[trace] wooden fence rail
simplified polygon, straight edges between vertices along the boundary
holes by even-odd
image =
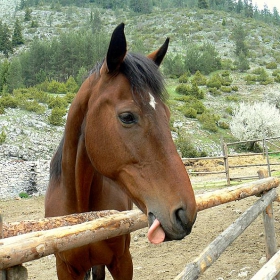
[[[271,152],[268,151],[267,143],[278,148],[279,149],[278,145],[276,145],[269,140],[279,140],[280,137],[272,137],[270,138],[258,139],[246,141],[242,141],[229,143],[221,142],[221,151],[222,155],[220,156],[207,157],[189,158],[182,158],[185,165],[190,161],[192,162],[202,160],[207,160],[212,161],[210,160],[220,159],[223,161],[224,169],[223,171],[189,171],[190,175],[194,174],[194,175],[217,174],[225,174],[225,178],[227,182],[227,185],[230,185],[231,181],[235,180],[244,179],[253,179],[258,177],[256,175],[248,176],[244,176],[232,177],[230,173],[231,169],[235,168],[254,167],[252,166],[259,167],[266,166],[270,177],[271,175],[271,166],[280,166],[280,162],[270,163],[269,155],[276,154],[280,153],[279,150]],[[257,153],[243,153],[229,154],[229,146],[249,143],[252,142],[262,142],[263,152]],[[233,165],[229,164],[229,159],[237,157],[251,157],[258,155],[263,155],[266,159],[266,163],[259,163],[243,165]]]
[[[72,226],[65,226],[48,230],[25,233],[25,231],[30,231],[30,227],[36,225],[35,230],[42,229],[56,227],[64,223],[65,219],[69,220],[68,216],[40,220],[36,223],[28,221],[10,224],[13,230],[9,230],[9,224],[3,225],[3,234],[6,236],[18,234],[23,234],[2,239],[0,247],[0,269],[5,269],[32,260],[40,258],[59,251],[63,251],[97,241],[128,233],[147,226],[147,219],[145,215],[138,210],[134,210],[117,213],[109,213],[110,215],[91,221],[84,222],[80,224]],[[257,181],[223,189],[196,196],[198,211],[200,211],[224,203],[245,198],[249,196],[256,195],[262,193],[278,186],[280,180],[276,178],[265,178]],[[94,215],[89,214],[86,219],[94,219]],[[84,220],[76,217],[78,222]],[[23,277],[17,279],[28,279]]]
[[[242,234],[247,227],[256,219],[277,196],[276,190],[271,190],[260,199],[252,206],[246,211],[232,224],[221,234],[212,242],[207,247],[194,261],[186,266],[185,270],[178,275],[174,280],[194,280],[215,262],[220,256],[235,239]]]

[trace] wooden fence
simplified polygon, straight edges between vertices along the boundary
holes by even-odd
[[[4,239],[1,239],[0,246],[0,280],[27,280],[27,270],[21,264],[25,262],[47,256],[56,252],[62,251],[81,246],[93,242],[128,233],[147,226],[147,219],[145,215],[138,210],[124,212],[108,211],[96,213],[84,213],[67,216],[44,219],[37,221],[26,221],[8,224],[3,224],[1,219],[0,226]],[[196,196],[198,212],[212,207],[232,201],[243,199],[250,196],[265,193],[256,203],[241,216],[237,223],[211,243],[202,255],[185,269],[176,279],[194,279],[215,261],[221,253],[253,220],[258,214],[265,210],[265,220],[267,250],[269,259],[276,252],[275,249],[276,244],[274,231],[273,216],[268,208],[272,210],[271,202],[278,197],[274,188],[279,187],[279,179],[270,177],[233,187],[230,187]],[[280,268],[274,270],[279,272]],[[277,254],[272,258],[277,258]],[[30,232],[34,230],[35,228],[36,232]],[[269,265],[275,264],[266,263]]]
[[[210,161],[213,160],[220,159],[224,166],[224,171],[189,171],[190,176],[191,175],[224,174],[228,185],[230,185],[231,181],[235,180],[239,180],[252,179],[257,178],[257,175],[241,176],[236,177],[231,176],[231,170],[233,169],[251,167],[255,166],[259,168],[262,167],[266,167],[268,172],[269,176],[271,176],[271,166],[280,166],[280,162],[276,162],[272,163],[270,161],[270,156],[274,154],[280,154],[280,147],[272,141],[279,141],[280,137],[272,137],[270,138],[256,139],[247,141],[243,141],[227,143],[222,141],[221,146],[221,156],[208,157],[188,158],[182,158],[185,165],[190,161],[193,163],[197,161],[204,160]],[[244,144],[253,143],[257,143],[255,142],[261,143],[262,148],[263,152],[255,153],[230,153],[230,147],[234,146],[237,147]],[[266,159],[266,163],[258,163],[242,165],[230,165],[230,158],[245,157],[252,157],[257,155],[261,155]],[[275,151],[269,151],[268,146],[273,147]]]

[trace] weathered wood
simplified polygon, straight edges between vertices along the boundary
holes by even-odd
[[[197,207],[199,211],[215,206],[232,201],[242,199],[250,196],[259,194],[265,191],[267,191],[278,186],[279,184],[279,179],[271,177],[270,178],[266,178],[252,182],[242,184],[238,186],[230,187],[199,195],[196,196]]]
[[[227,183],[228,187],[230,185],[230,181],[229,166],[228,149],[227,143],[223,142],[222,143],[222,148],[224,159],[225,172],[226,176]]]
[[[280,272],[280,251],[278,251],[260,270],[250,279],[253,280],[271,280],[275,278]]]
[[[1,212],[0,213],[0,247],[1,245],[1,240],[3,237],[3,218]],[[0,280],[6,280],[6,271],[4,270],[0,270]]]
[[[0,270],[0,280],[27,280],[28,278],[28,274],[27,269],[20,264],[9,268],[5,270]],[[3,243],[1,242],[1,238],[3,238],[3,219],[0,211],[0,247]]]
[[[277,195],[275,188],[267,193],[245,212],[232,224],[221,234],[212,242],[208,245],[206,249],[191,263],[187,265],[183,272],[180,273],[174,280],[193,280],[197,279],[199,275],[212,265],[233,241],[250,225],[267,206],[269,204],[274,200]]]
[[[273,207],[272,203],[268,205],[263,213],[264,228],[265,234],[266,254],[267,261],[271,259],[273,255],[277,252],[277,246],[275,230],[274,219],[273,211]],[[263,169],[261,169],[257,172],[260,179],[265,178],[269,176],[269,170]],[[280,280],[280,275],[277,275],[275,279]]]
[[[128,233],[147,226],[147,218],[140,210],[133,210],[114,214],[95,220],[72,226],[65,226],[44,231],[39,231],[16,236],[0,240],[4,244],[0,246],[0,269],[10,267],[18,264],[45,256],[56,252],[70,249],[116,236]],[[276,178],[266,178],[257,181],[204,194],[196,196],[198,211],[231,201],[241,199],[249,196],[254,195],[278,186],[280,181]],[[55,227],[64,223],[66,218],[67,223],[71,223],[75,216],[79,221],[82,216],[86,216],[88,220],[95,216],[96,213],[82,213],[69,216],[53,218],[41,221],[35,225],[45,228]],[[23,223],[19,223],[23,229],[23,233],[25,229],[31,229],[38,230],[33,223],[22,227]],[[15,233],[15,227],[11,232]]]
[[[9,267],[46,256],[57,252],[79,247],[91,243],[121,235],[134,231],[147,225],[147,217],[139,210],[122,212],[98,219],[98,220],[86,222],[78,225],[61,227],[45,231],[41,231],[29,233],[0,240],[4,244],[0,246],[0,269],[8,268]]]
[[[118,211],[110,210],[111,211],[90,212],[70,215],[59,217],[46,218],[34,221],[30,220],[4,224],[3,227],[3,235],[5,238],[27,233],[36,231],[52,229],[62,226],[68,226],[94,220],[114,214],[118,214]],[[265,179],[239,185],[239,186],[230,187],[196,196],[197,208],[199,211],[225,203],[236,200],[240,200],[249,196],[259,194],[270,189],[278,186],[280,181],[276,178],[265,178]]]
[[[94,212],[90,212],[75,214],[64,216],[47,218],[36,220],[28,220],[17,222],[10,223],[6,224],[3,224],[3,237],[5,238],[14,236],[31,232],[56,228],[64,226],[69,226],[79,224],[90,221],[94,220],[114,214],[119,213],[118,211],[112,210],[105,210],[107,211]]]

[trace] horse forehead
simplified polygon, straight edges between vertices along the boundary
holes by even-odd
[[[149,104],[155,111],[156,107],[156,103],[157,104],[155,99],[153,95],[149,92],[148,95],[149,93]]]

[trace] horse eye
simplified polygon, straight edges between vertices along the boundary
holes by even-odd
[[[133,113],[129,112],[125,112],[120,114],[119,113],[119,118],[122,123],[126,125],[130,125],[136,123],[137,121],[137,120]]]

